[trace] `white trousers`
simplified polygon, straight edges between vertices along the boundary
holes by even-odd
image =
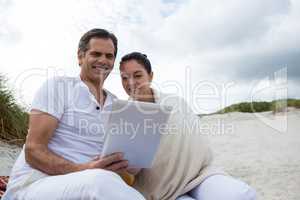
[[[176,199],[177,200],[233,200],[256,200],[256,192],[250,186],[243,182],[233,178],[229,176],[219,175],[213,175],[204,180],[201,184],[186,194]]]
[[[13,195],[12,199],[17,200],[115,200],[145,200],[145,198],[137,191],[125,183],[120,176],[115,173],[106,170],[98,169],[92,169],[63,175],[45,177],[33,183],[27,187],[19,191]],[[6,199],[10,199],[8,194]]]

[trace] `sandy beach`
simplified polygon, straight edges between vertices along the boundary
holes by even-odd
[[[206,116],[201,118],[202,124],[202,133],[208,137],[215,155],[215,164],[220,166],[230,174],[248,183],[256,189],[259,200],[300,200],[300,155],[299,157],[300,149],[300,110],[291,110],[287,115],[283,113],[274,116],[271,112],[257,114],[241,113],[234,113],[219,115]],[[15,159],[20,152],[20,148],[0,142],[0,175],[8,175]]]
[[[1,141],[0,142],[0,176],[7,176],[9,175],[15,161],[21,150],[21,148],[17,146],[13,145],[9,145]]]
[[[216,124],[223,124],[218,128],[223,129],[218,131],[213,130],[208,136],[215,154],[215,161],[216,165],[221,166],[230,174],[248,183],[257,190],[258,200],[300,200],[300,194],[300,110],[288,111],[288,115],[282,114],[275,116],[270,112],[262,113],[257,116],[253,114],[243,113],[233,113],[222,115],[214,115],[201,118],[203,123],[209,124],[207,127],[212,127]],[[287,131],[283,129],[279,131],[275,129],[279,127],[283,127],[287,122]],[[266,124],[263,120],[268,120]]]

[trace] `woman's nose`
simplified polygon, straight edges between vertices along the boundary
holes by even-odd
[[[133,79],[135,78],[129,78],[129,82],[128,83],[131,88],[135,87],[136,83],[137,82]]]

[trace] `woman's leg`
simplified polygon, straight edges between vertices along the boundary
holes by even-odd
[[[256,198],[256,193],[252,187],[241,181],[233,178],[229,176],[221,175],[213,175],[204,180],[201,184],[188,193],[190,194],[189,195],[197,200],[218,200],[222,199],[231,200],[255,200]]]

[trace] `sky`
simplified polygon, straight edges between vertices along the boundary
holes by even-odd
[[[43,81],[55,75],[78,76],[80,69],[78,65],[76,53],[79,39],[85,32],[93,28],[104,28],[114,33],[119,38],[119,50],[114,69],[110,76],[106,81],[105,87],[122,99],[127,99],[126,95],[122,88],[118,69],[121,56],[132,51],[138,51],[146,53],[152,64],[154,74],[153,87],[168,93],[174,93],[185,98],[196,113],[210,113],[237,102],[246,101],[269,101],[280,98],[300,98],[300,22],[300,1],[294,0],[226,0],[108,0],[63,0],[25,0],[0,0],[0,73],[5,75],[9,80],[9,86],[13,89],[20,104],[26,107],[30,106],[33,96]]]

